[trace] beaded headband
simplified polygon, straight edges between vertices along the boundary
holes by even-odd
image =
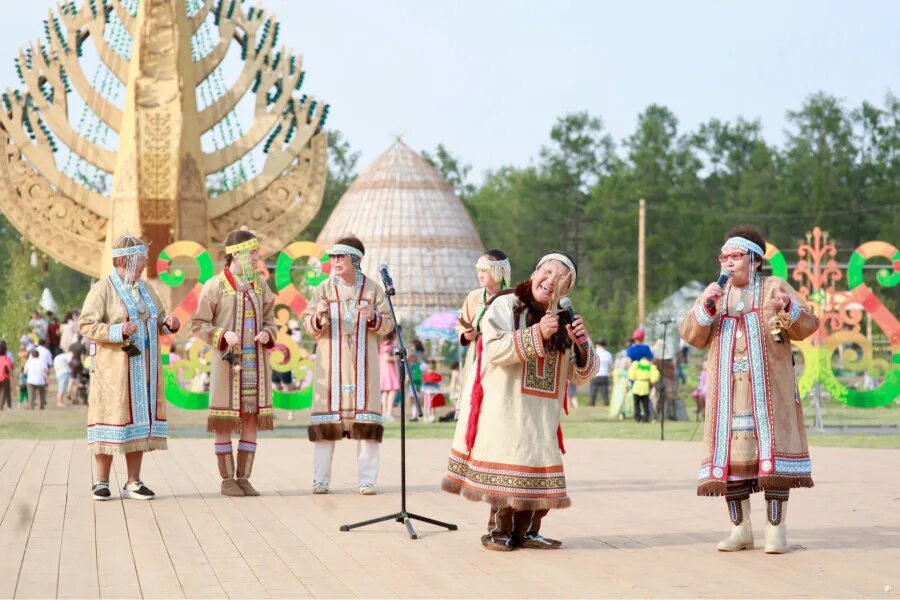
[[[476,263],[476,270],[488,272],[496,283],[504,282],[509,283],[511,279],[511,266],[508,259],[498,260],[489,260],[482,257]]]
[[[136,256],[140,255],[147,257],[147,246],[143,244],[140,245],[114,249],[112,251],[112,257],[115,258],[119,257]]]
[[[739,248],[748,252],[752,252],[761,257],[765,256],[765,251],[757,244],[745,238],[739,237],[732,237],[727,240],[722,247],[721,252],[725,252],[726,248]]]
[[[328,252],[329,255],[349,255],[354,256],[361,259],[363,257],[363,253],[358,249],[348,245],[340,244],[334,244]]]
[[[253,238],[240,243],[226,246],[225,251],[226,254],[234,254],[242,252],[250,252],[261,247],[258,238]]]

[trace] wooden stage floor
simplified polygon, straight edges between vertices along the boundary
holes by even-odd
[[[36,598],[327,597],[515,598],[553,597],[897,597],[900,586],[900,450],[813,448],[815,488],[795,491],[787,507],[790,553],[772,557],[761,550],[765,518],[761,497],[754,495],[752,521],[759,548],[733,554],[715,552],[714,545],[730,527],[723,499],[696,498],[693,481],[701,449],[698,443],[570,439],[565,462],[573,508],[549,513],[542,533],[565,540],[561,551],[486,552],[479,543],[488,515],[487,506],[439,491],[448,445],[446,440],[414,440],[409,443],[408,508],[412,512],[459,524],[453,533],[415,522],[420,539],[410,541],[402,524],[390,522],[341,533],[338,526],[399,510],[399,441],[383,443],[379,495],[366,498],[355,493],[355,443],[340,443],[335,456],[333,495],[311,496],[312,448],[308,442],[288,439],[261,439],[253,481],[263,495],[257,498],[221,497],[211,439],[175,439],[168,451],[146,454],[142,478],[158,495],[152,502],[119,499],[118,490],[124,482],[124,459],[114,460],[114,500],[94,503],[90,495],[92,461],[83,441],[0,440],[0,597]]]

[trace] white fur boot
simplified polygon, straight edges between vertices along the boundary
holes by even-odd
[[[782,554],[787,551],[786,522],[786,502],[773,502],[769,501],[767,505],[768,516],[765,533],[765,552],[771,554]],[[777,507],[773,509],[773,503]],[[773,515],[773,510],[777,513]]]
[[[730,535],[725,539],[716,544],[719,551],[730,552],[754,548],[754,542],[750,519],[750,503],[749,499],[745,499],[733,505],[729,501],[729,509],[731,513],[732,522],[737,524],[733,524]]]

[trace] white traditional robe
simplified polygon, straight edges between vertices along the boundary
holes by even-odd
[[[547,350],[536,325],[527,326],[525,310],[516,320],[514,312],[519,301],[514,293],[494,298],[481,323],[483,337],[480,376],[484,394],[477,423],[477,435],[470,451],[466,441],[472,407],[471,402],[461,403],[461,410],[442,489],[475,500],[485,501],[497,507],[508,507],[517,510],[537,510],[568,507],[571,502],[567,494],[559,433],[568,380],[579,384],[589,381],[598,370],[595,352],[588,352],[585,366],[579,367],[576,362],[575,349],[571,347],[563,353]]]

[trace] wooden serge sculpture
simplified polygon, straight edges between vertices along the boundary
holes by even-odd
[[[41,251],[72,268],[96,278],[111,270],[110,244],[127,231],[152,242],[147,276],[155,278],[158,252],[175,240],[189,240],[219,250],[229,231],[247,225],[261,237],[264,255],[279,250],[292,241],[318,211],[325,188],[327,141],[322,129],[329,107],[297,92],[304,79],[300,58],[276,46],[280,26],[261,8],[244,9],[238,0],[85,0],[77,10],[73,2],[64,3],[44,22],[45,40],[19,52],[16,67],[24,89],[5,91],[0,116],[0,208],[12,224]],[[242,69],[230,87],[225,88],[220,67],[229,51],[240,54]],[[245,131],[234,132],[239,101],[255,94],[252,123]],[[92,44],[98,69],[107,74],[110,83],[89,82],[84,71],[88,47]],[[245,168],[257,146],[265,160],[259,169]],[[207,180],[224,182],[221,193],[210,200]],[[110,100],[116,85],[125,93],[121,106]],[[202,135],[210,136],[215,149],[206,152],[200,147]],[[83,105],[81,121],[76,122],[75,99]],[[216,77],[220,81],[218,93],[209,86]],[[222,135],[223,125],[229,125],[230,135]],[[112,136],[118,142],[101,143]]]

